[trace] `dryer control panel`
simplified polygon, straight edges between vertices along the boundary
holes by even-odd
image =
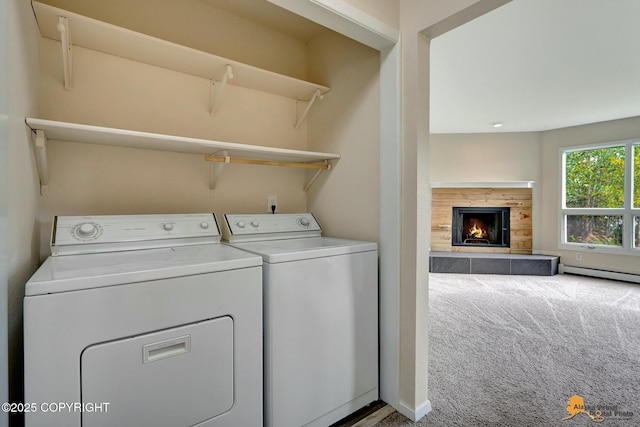
[[[215,217],[212,213],[203,214],[125,215],[86,216],[55,216],[53,222],[51,240],[51,252],[53,256],[90,253],[108,252],[213,243],[218,243],[220,239],[220,232]]]
[[[312,213],[300,213],[298,214],[225,214],[222,224],[223,239],[228,242],[242,242],[312,237],[316,237],[321,236],[322,229]]]

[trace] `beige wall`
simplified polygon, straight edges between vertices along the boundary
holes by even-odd
[[[626,119],[567,128],[543,132],[542,137],[542,149],[543,199],[542,221],[545,225],[542,234],[542,246],[544,250],[559,252],[561,256],[561,262],[567,265],[627,272],[636,274],[640,273],[640,267],[637,257],[630,256],[583,252],[582,262],[576,260],[575,251],[558,250],[559,223],[560,185],[561,175],[560,148],[605,142],[609,142],[640,138],[640,117]]]
[[[534,132],[517,133],[448,134],[431,134],[430,139],[430,181],[539,181],[540,177],[541,149],[541,134]]]
[[[81,48],[74,48],[74,88],[66,92],[61,83],[60,47],[58,42],[41,39],[41,118],[233,142],[306,150],[306,123],[294,130],[295,102],[291,99],[228,85],[215,115],[208,113],[210,92],[208,80]],[[202,156],[165,152],[52,141],[49,145],[49,195],[42,198],[43,254],[48,252],[47,241],[52,215],[214,212],[218,214],[230,212],[266,212],[267,195],[278,196],[278,212],[306,211],[305,177],[303,169],[247,165],[227,165],[214,191],[209,190],[209,165]]]
[[[515,133],[451,134],[434,134],[430,136],[430,161],[429,166],[431,182],[452,181],[483,182],[500,181],[535,181],[533,189],[533,253],[542,251],[541,229],[542,211],[544,204],[542,200],[542,157],[541,133],[533,132]]]
[[[308,191],[308,209],[316,214],[327,235],[378,242],[379,236],[379,113],[379,52],[335,33],[328,33],[313,40],[309,45],[310,79],[329,85],[333,89],[314,108],[313,114],[309,119],[308,130],[309,148],[315,151],[333,152],[340,153],[341,158],[329,173],[324,173]]]
[[[38,240],[39,230],[37,224],[39,186],[29,131],[24,122],[25,117],[37,114],[38,86],[38,41],[37,30],[29,2],[21,0],[9,0],[9,44],[8,61],[10,65],[8,95],[9,111],[8,134],[9,138],[8,151],[8,193],[7,197],[8,229],[7,245],[8,253],[8,306],[9,348],[9,396],[11,401],[22,400],[22,303],[24,295],[24,285],[38,265]],[[15,416],[12,422],[18,424],[20,416]]]

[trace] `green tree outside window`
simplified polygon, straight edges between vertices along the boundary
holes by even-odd
[[[566,208],[624,208],[625,150],[624,146],[568,152],[566,156]],[[636,156],[636,162],[640,159]]]

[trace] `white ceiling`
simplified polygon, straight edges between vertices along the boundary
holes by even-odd
[[[635,116],[640,116],[640,0],[515,0],[431,41],[431,133],[468,133],[538,131]],[[498,130],[492,127],[493,122],[501,122],[505,125]]]

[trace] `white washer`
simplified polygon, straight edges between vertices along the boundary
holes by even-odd
[[[376,243],[321,237],[321,228],[311,213],[302,214],[252,215],[226,215],[222,225],[223,237],[231,246],[263,256],[264,317],[265,427],[328,426],[378,399],[378,280]]]
[[[262,425],[262,258],[219,243],[220,235],[214,214],[54,217],[51,246],[53,256],[48,258],[26,285],[24,302],[25,402],[32,405],[26,415],[26,427],[188,426],[229,427]]]

